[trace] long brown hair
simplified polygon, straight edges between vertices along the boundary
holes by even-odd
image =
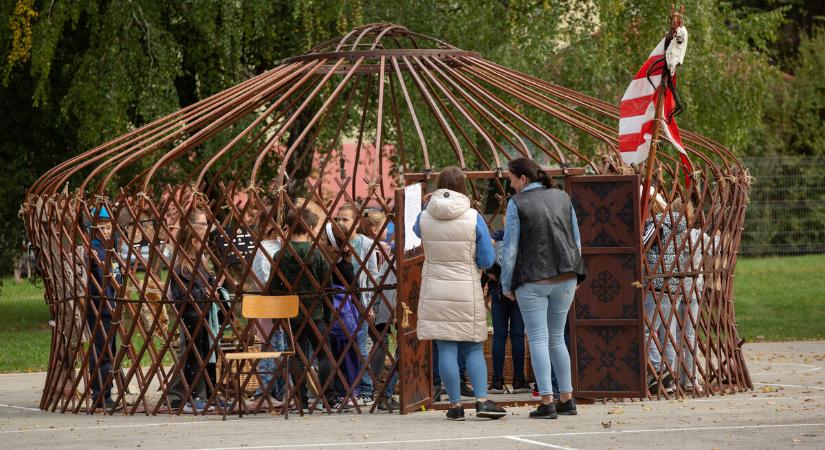
[[[437,180],[437,189],[448,189],[462,194],[467,195],[465,183],[466,178],[464,173],[458,166],[447,166],[439,174]]]
[[[196,243],[191,242],[197,237],[192,224],[197,216],[201,215],[208,220],[208,215],[205,209],[199,206],[195,206],[191,210],[186,224],[182,224],[181,228],[176,237],[178,251],[184,254],[179,254],[175,260],[175,267],[185,274],[190,274],[194,272],[194,267],[197,266],[206,268],[206,260],[204,257],[200,265],[195,259],[201,245],[200,241]]]

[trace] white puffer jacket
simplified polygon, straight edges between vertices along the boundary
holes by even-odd
[[[432,339],[471,342],[483,342],[487,337],[487,315],[480,280],[480,271],[476,264],[476,237],[477,211],[471,208],[470,200],[465,195],[441,188],[433,193],[426,210],[421,214],[419,225],[425,253],[418,309],[417,335],[419,339]]]

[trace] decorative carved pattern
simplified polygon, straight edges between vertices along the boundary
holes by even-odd
[[[591,290],[598,300],[604,303],[611,302],[620,291],[620,283],[611,272],[605,271],[600,271],[595,277],[595,278],[591,284]]]

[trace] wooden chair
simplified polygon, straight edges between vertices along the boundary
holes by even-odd
[[[278,352],[236,352],[224,354],[226,360],[228,373],[232,374],[232,364],[237,363],[233,382],[238,399],[239,417],[243,417],[244,406],[243,401],[243,393],[241,389],[241,375],[245,361],[256,361],[262,359],[283,357],[282,371],[285,382],[285,390],[283,406],[284,418],[288,419],[290,395],[289,370],[289,358],[294,355],[295,346],[289,320],[297,316],[299,308],[299,298],[295,295],[278,296],[246,295],[242,298],[242,317],[249,319],[280,319],[286,323],[285,329],[289,337],[289,350]],[[224,408],[223,420],[226,420],[226,414],[229,407],[229,400],[227,395],[227,404]]]

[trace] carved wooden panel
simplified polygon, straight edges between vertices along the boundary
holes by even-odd
[[[639,177],[635,176],[585,176],[568,178],[566,184],[576,212],[582,241],[582,252],[588,277],[577,289],[574,305],[569,316],[571,341],[571,355],[573,384],[576,395],[583,397],[640,397],[645,394],[642,295],[641,285],[637,283],[641,278],[641,238],[639,204]]]

